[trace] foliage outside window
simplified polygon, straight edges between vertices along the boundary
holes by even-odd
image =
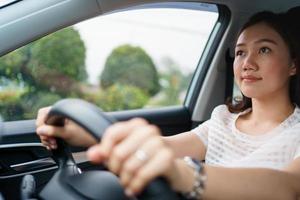
[[[154,59],[142,45],[126,43],[116,45],[107,56],[96,84],[89,81],[90,72],[87,71],[88,68],[86,58],[89,51],[79,28],[73,26],[49,35],[10,53],[0,58],[0,108],[2,117],[7,121],[13,120],[30,119],[35,118],[38,109],[42,107],[51,105],[58,100],[64,98],[80,98],[85,99],[96,104],[106,111],[110,111],[136,109],[147,107],[157,107],[181,104],[183,100],[190,81],[192,76],[193,70],[186,72],[185,68],[181,67],[171,56],[165,55],[159,62]],[[194,57],[195,61],[195,70],[197,61],[201,57],[201,52],[196,52]],[[211,21],[211,29],[215,22],[218,14],[214,12],[214,17]],[[207,40],[210,32],[206,32],[205,41]],[[169,31],[169,34],[177,34],[176,31]],[[174,13],[178,14],[179,9],[175,9]],[[185,48],[189,48],[188,41]],[[151,40],[151,33],[149,37]],[[98,52],[100,56],[101,51]]]

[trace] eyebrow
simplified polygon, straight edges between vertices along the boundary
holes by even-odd
[[[254,42],[255,43],[261,43],[266,42],[271,43],[275,45],[278,45],[277,42],[276,42],[273,40],[265,38],[261,38],[263,39],[260,39]],[[237,47],[241,46],[245,46],[247,44],[243,43],[239,43],[235,46]]]

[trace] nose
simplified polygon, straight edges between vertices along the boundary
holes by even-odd
[[[257,65],[255,56],[253,54],[249,54],[245,57],[242,68],[244,72],[245,71],[252,70],[256,71],[258,69],[258,65]]]

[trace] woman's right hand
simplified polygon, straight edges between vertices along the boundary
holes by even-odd
[[[46,107],[39,109],[36,121],[36,128],[37,126],[36,132],[40,138],[43,145],[45,145],[47,149],[55,149],[57,148],[56,137],[61,138],[65,141],[71,145],[75,146],[79,146],[88,147],[94,144],[96,144],[96,140],[82,128],[72,121],[67,119],[65,119],[65,124],[63,127],[59,127],[45,124],[45,121],[48,114],[51,108],[52,107]]]

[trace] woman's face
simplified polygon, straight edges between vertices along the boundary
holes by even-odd
[[[240,89],[245,96],[251,98],[262,98],[269,97],[273,98],[277,95],[288,95],[289,85],[289,78],[296,73],[296,68],[294,63],[290,56],[288,47],[282,38],[273,28],[264,23],[259,23],[245,29],[240,35],[237,42],[235,50],[234,71],[235,80]]]

